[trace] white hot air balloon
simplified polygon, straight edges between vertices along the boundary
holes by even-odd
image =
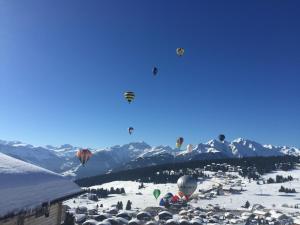
[[[188,144],[187,147],[187,152],[192,152],[194,147],[193,146],[192,144]]]
[[[186,175],[181,177],[180,177],[177,182],[177,184],[179,191],[180,192],[182,193],[188,198],[192,195],[197,188],[197,180],[190,176]]]

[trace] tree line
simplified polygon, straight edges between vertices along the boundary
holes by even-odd
[[[166,164],[148,167],[132,169],[131,170],[121,171],[81,179],[74,181],[80,186],[84,187],[96,185],[99,185],[117,180],[124,181],[135,181],[161,183],[176,183],[179,177],[184,174],[189,174],[197,178],[206,176],[201,171],[204,167],[213,163],[218,164],[226,163],[235,167],[239,166],[241,174],[242,176],[254,179],[258,179],[262,175],[278,169],[285,170],[290,170],[295,168],[295,164],[299,162],[299,158],[291,156],[275,156],[273,157],[263,157],[237,158],[218,159],[210,160],[201,160]],[[228,169],[222,169],[225,171]]]
[[[87,188],[86,191],[87,193],[96,194],[98,198],[105,198],[110,194],[125,194],[125,190],[122,186],[122,188],[117,188],[111,187],[110,189],[106,189],[100,188],[95,189],[93,188],[94,189]]]

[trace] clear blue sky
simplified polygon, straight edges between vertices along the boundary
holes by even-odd
[[[216,137],[220,133],[224,133],[229,141],[239,136],[263,143],[300,146],[300,1],[294,0],[219,1],[137,0],[120,1],[112,0],[91,1],[68,0],[64,1],[0,0],[0,139],[11,140],[20,140],[37,145],[70,143],[79,146],[102,147],[142,140],[152,145],[164,144],[174,146],[177,136],[184,136],[186,144],[203,142]],[[125,90],[133,90],[136,94],[136,101],[130,105],[122,98]],[[185,47],[185,55],[181,58],[177,57],[175,51],[177,47]],[[152,77],[152,68],[155,64],[160,69],[157,77]],[[128,136],[127,129],[130,125],[136,129],[134,135]]]

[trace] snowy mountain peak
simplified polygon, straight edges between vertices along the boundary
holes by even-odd
[[[103,149],[91,149],[93,156],[89,161],[87,167],[81,167],[79,162],[75,155],[78,148],[69,144],[65,144],[57,147],[49,145],[42,147],[36,147],[17,141],[6,141],[0,140],[0,152],[39,166],[61,173],[74,176],[78,178],[100,174],[113,170],[126,169],[166,163],[173,159],[177,161],[202,160],[221,158],[236,158],[262,156],[280,156],[285,155],[300,156],[300,149],[293,147],[281,147],[270,145],[263,145],[254,141],[242,138],[238,138],[230,142],[221,142],[214,139],[207,142],[194,145],[193,151],[188,151],[185,147],[181,150],[162,145],[153,147],[144,142],[134,142],[122,145],[118,145]]]
[[[60,146],[59,149],[73,149],[74,147],[72,145],[68,144],[64,144]]]

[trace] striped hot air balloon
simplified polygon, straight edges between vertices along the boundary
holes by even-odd
[[[77,157],[80,161],[83,166],[85,165],[87,161],[91,158],[92,154],[90,150],[86,149],[79,149],[76,154]]]
[[[130,103],[134,100],[135,96],[135,93],[131,91],[128,91],[124,93],[124,96],[126,100]]]

